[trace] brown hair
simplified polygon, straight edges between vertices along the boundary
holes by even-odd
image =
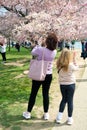
[[[48,34],[48,35],[46,39],[46,44],[47,48],[51,50],[55,50],[57,46],[58,41],[57,37],[55,33],[52,33]]]

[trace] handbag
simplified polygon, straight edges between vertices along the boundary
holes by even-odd
[[[45,61],[44,58],[44,49],[43,51],[42,60],[33,59],[30,61],[30,65],[29,70],[28,77],[32,79],[32,80],[43,81],[45,80],[47,69],[49,61]]]

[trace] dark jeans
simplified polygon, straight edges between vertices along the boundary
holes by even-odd
[[[2,53],[1,52],[2,58],[3,59],[1,60],[6,61],[6,52]]]
[[[71,84],[69,85],[60,85],[61,95],[62,93],[62,98],[59,109],[59,112],[63,112],[65,108],[66,102],[68,105],[68,117],[72,117],[73,109],[73,99],[75,88],[75,84]]]
[[[32,87],[30,96],[28,104],[28,112],[31,112],[33,107],[35,103],[37,93],[41,85],[42,85],[42,90],[43,100],[43,104],[44,112],[48,112],[49,106],[49,92],[50,86],[52,79],[52,74],[48,74],[50,75],[46,75],[46,77],[44,81],[38,81],[32,80]]]

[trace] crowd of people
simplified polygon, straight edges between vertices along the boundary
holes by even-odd
[[[43,53],[42,53],[44,48],[44,60],[49,61],[50,61],[48,65],[47,71],[46,74],[45,80],[43,81],[32,80],[31,92],[28,103],[27,110],[28,111],[23,112],[23,116],[25,119],[29,119],[32,117],[32,113],[31,113],[35,104],[37,94],[40,87],[42,86],[43,105],[43,116],[44,120],[48,120],[50,116],[49,113],[49,104],[50,100],[49,95],[49,91],[51,86],[53,75],[52,76],[53,70],[53,62],[55,58],[57,53],[58,41],[57,35],[54,33],[49,33],[45,40],[44,38],[43,41],[41,45],[38,45],[38,41],[34,41],[36,42],[32,48],[31,55],[33,56],[31,57],[36,56],[38,60],[41,60],[42,58]],[[73,98],[75,90],[76,79],[74,71],[75,72],[79,68],[76,62],[76,54],[74,50],[70,50],[69,47],[70,46],[64,46],[66,47],[62,48],[61,53],[57,60],[56,64],[58,73],[58,81],[60,86],[60,90],[62,98],[61,102],[60,100],[59,111],[56,118],[56,123],[61,123],[62,117],[65,107],[66,103],[68,106],[67,113],[68,118],[67,120],[67,124],[71,125],[73,122]],[[0,45],[2,58],[3,62],[6,62],[6,45],[4,41],[0,41]],[[20,51],[20,44],[18,43],[17,42],[15,46],[18,51],[19,53]]]

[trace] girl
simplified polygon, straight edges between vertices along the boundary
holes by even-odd
[[[62,97],[62,99],[60,103],[59,110],[56,120],[57,123],[61,123],[61,119],[62,119],[63,112],[65,108],[66,102],[68,105],[68,120],[67,124],[70,124],[70,126],[73,122],[72,114],[73,112],[73,99],[75,88],[76,79],[74,73],[74,71],[78,70],[78,66],[76,64],[76,53],[71,51],[66,48],[61,52],[60,56],[57,61],[57,67],[59,75],[59,79],[60,89]]]

